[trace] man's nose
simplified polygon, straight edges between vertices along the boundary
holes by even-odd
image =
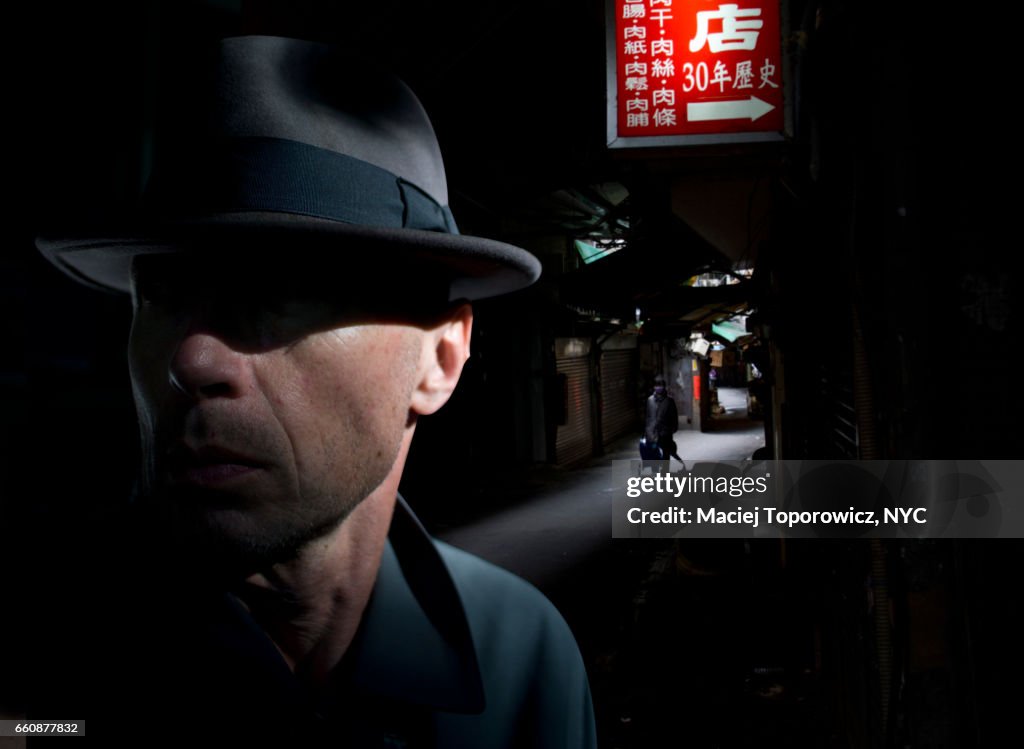
[[[186,332],[170,361],[169,372],[170,383],[174,390],[196,400],[220,397],[235,398],[243,395],[249,383],[250,371],[246,353],[239,351],[222,337],[212,332],[193,328]]]

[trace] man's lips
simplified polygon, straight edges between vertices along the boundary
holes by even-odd
[[[173,483],[181,483],[202,486],[211,486],[223,483],[249,475],[266,467],[266,463],[251,457],[220,446],[205,445],[197,448],[179,445],[169,452],[169,474]]]

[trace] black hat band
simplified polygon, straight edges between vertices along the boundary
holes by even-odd
[[[169,170],[155,173],[146,195],[147,208],[165,218],[189,218],[220,213],[261,211],[297,214],[368,226],[413,229],[459,234],[450,208],[441,205],[415,185],[382,168],[356,158],[300,142],[268,137],[229,137],[207,147],[195,146],[171,159]]]

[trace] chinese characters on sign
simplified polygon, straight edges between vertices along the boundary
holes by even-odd
[[[618,137],[668,136],[783,131],[784,121],[778,0],[739,0],[730,3],[717,0],[615,0],[615,71],[617,107],[615,113]]]

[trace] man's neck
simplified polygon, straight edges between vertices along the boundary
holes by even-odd
[[[308,544],[294,559],[248,577],[236,593],[275,644],[289,666],[299,677],[313,684],[322,683],[342,658],[353,640],[375,583],[393,512],[398,486],[412,434],[410,427],[391,471],[382,483],[352,511],[342,523],[329,533]]]

